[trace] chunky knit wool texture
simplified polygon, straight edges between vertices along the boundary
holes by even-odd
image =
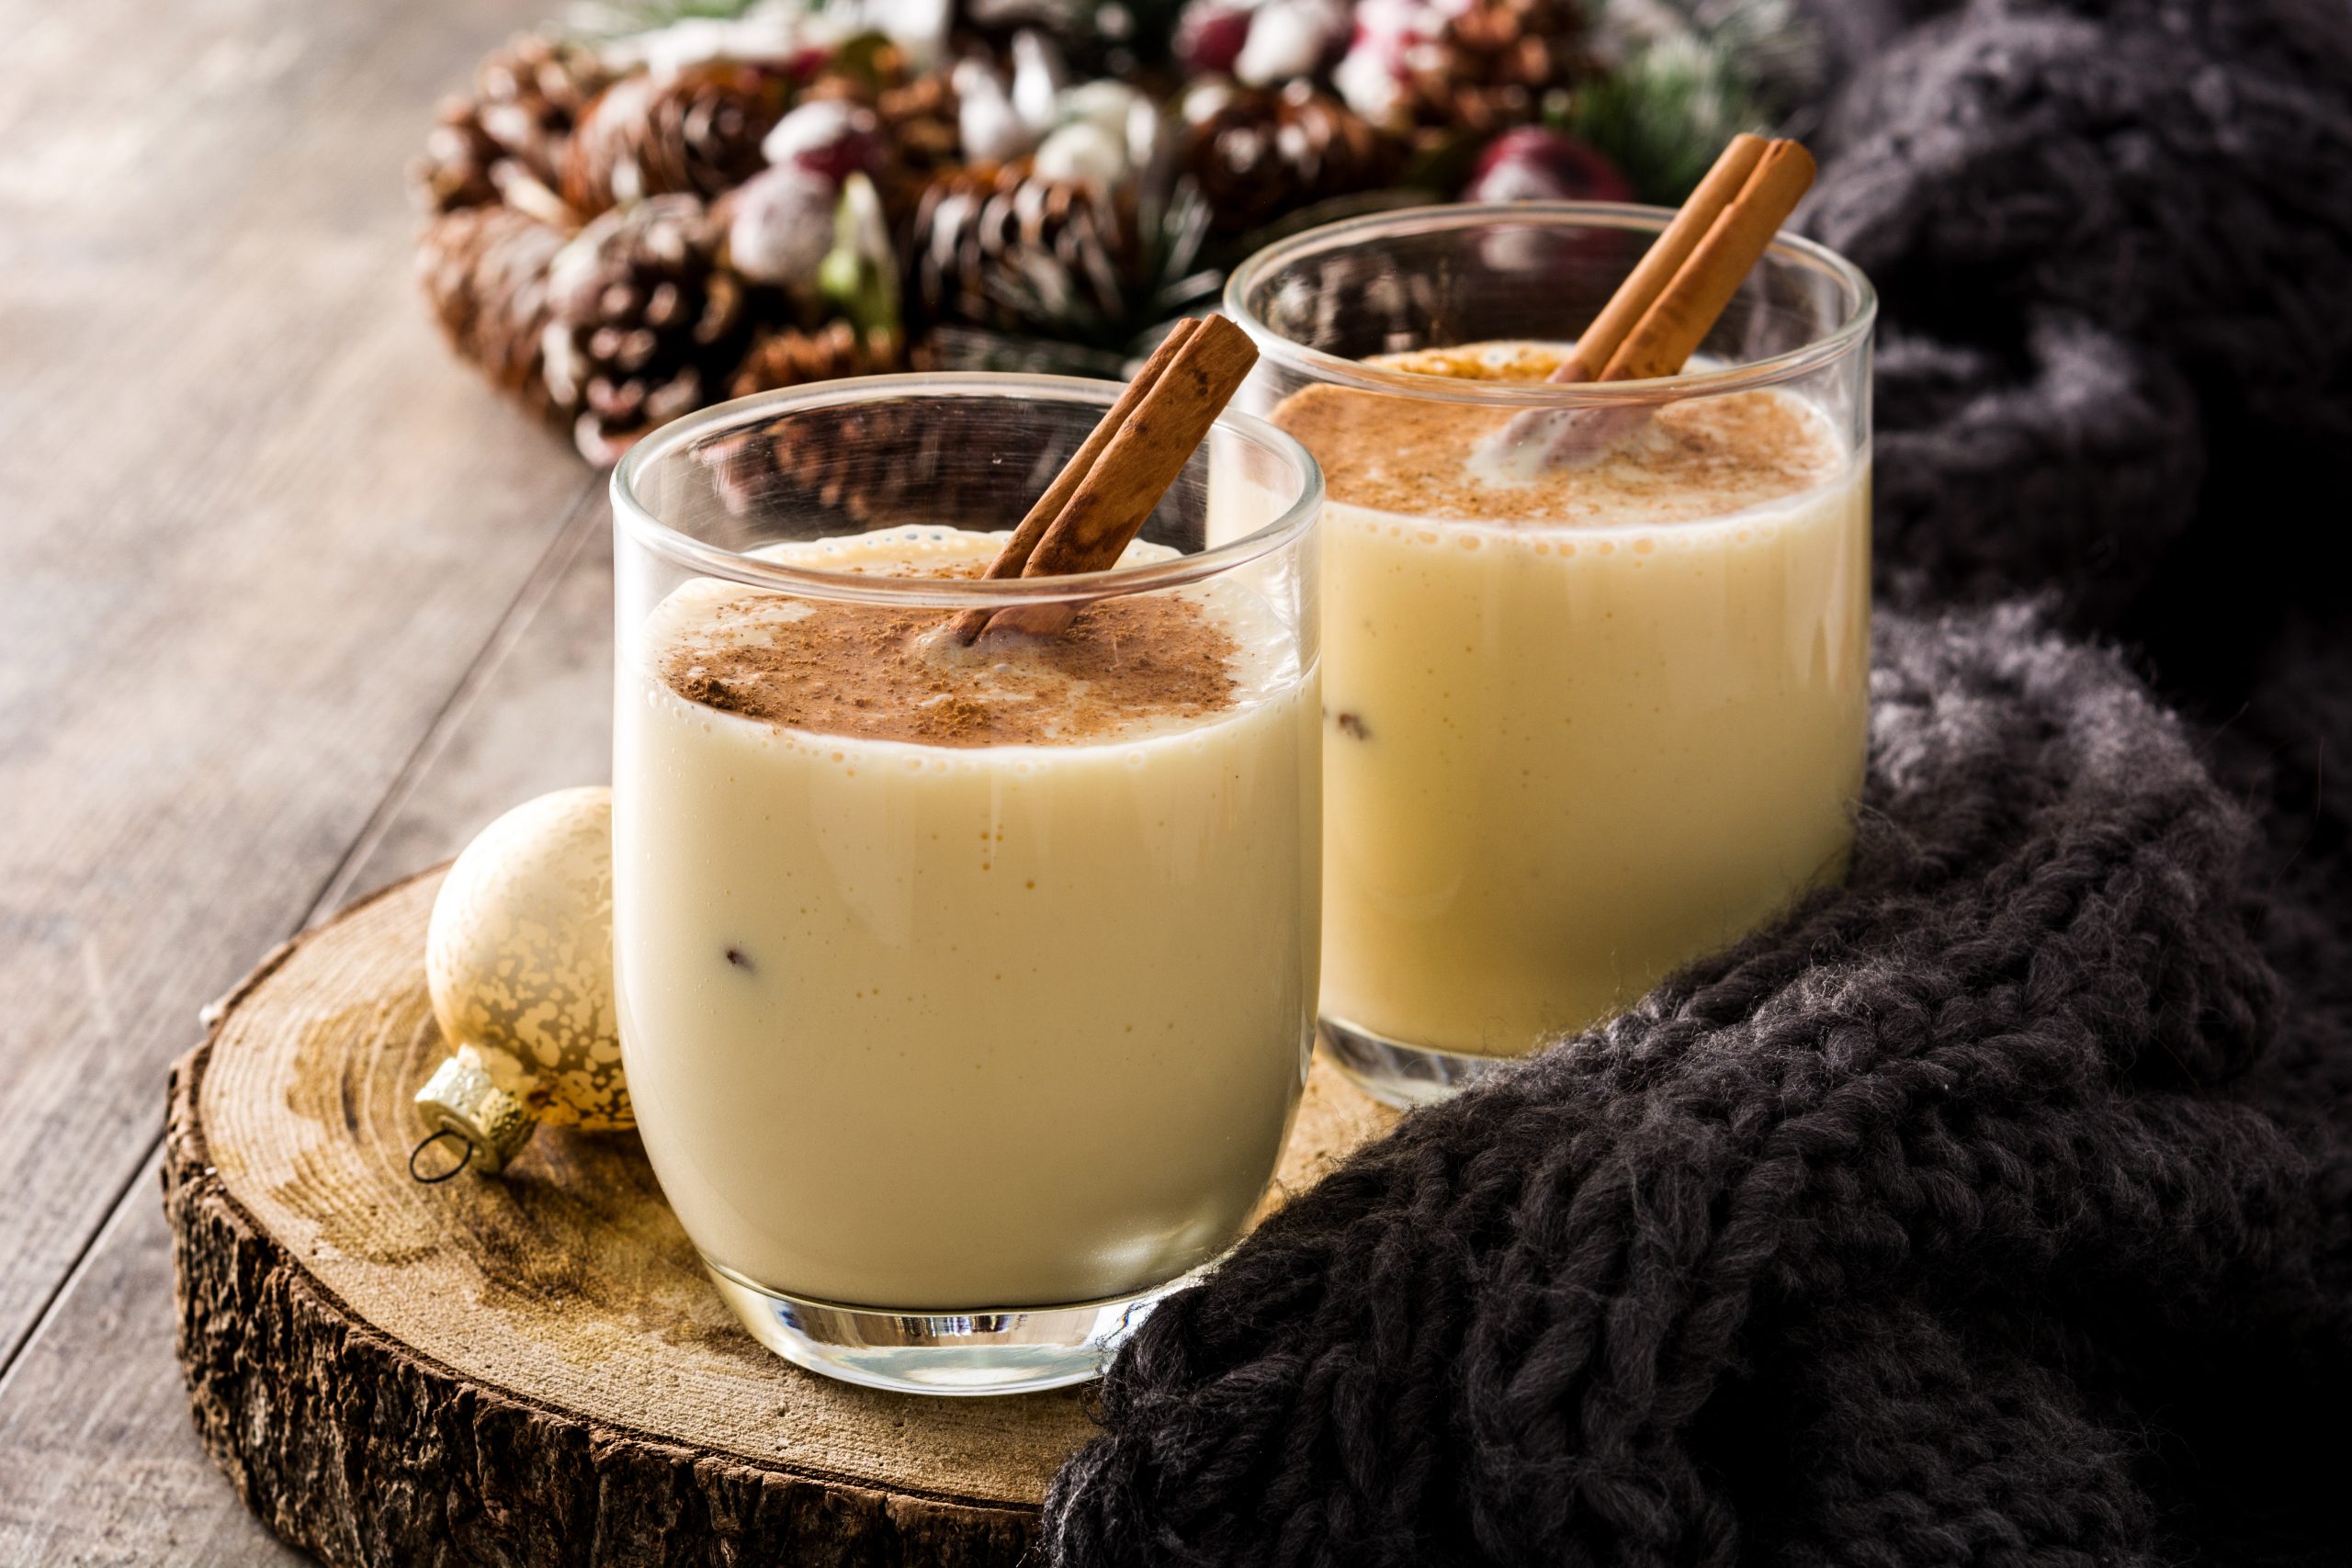
[[[1965,7],[1816,0],[1838,85],[1810,114],[1824,178],[1802,221],[1869,270],[1883,295],[1877,465],[1881,613],[1869,791],[1849,883],[1598,1029],[1405,1122],[1278,1214],[1204,1285],[1170,1300],[1124,1352],[1101,1390],[1103,1434],[1068,1464],[1047,1499],[1048,1553],[1060,1564],[2320,1564],[2352,1558],[2352,591],[2325,568],[2352,497],[2352,17],[2338,0],[1984,0]]]
[[[2261,1113],[2212,1093],[2262,1049],[2278,1002],[2239,878],[2247,829],[2171,721],[2117,664],[2004,609],[1942,621],[1890,615],[1880,636],[1871,791],[1849,885],[1741,950],[1683,976],[1605,1029],[1406,1122],[1279,1214],[1204,1287],[1169,1302],[1117,1364],[1102,1394],[1108,1437],[1062,1473],[1052,1504],[1062,1562],[1731,1563],[1759,1539],[1801,1561],[2110,1561],[2150,1550],[2156,1506],[2132,1475],[2145,1441],[2132,1415],[2218,1333],[2256,1341],[2319,1312],[2304,1274],[2315,1223],[2304,1155]],[[2065,1371],[2070,1357],[2129,1356],[2093,1382]]]

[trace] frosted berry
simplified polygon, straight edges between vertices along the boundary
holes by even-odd
[[[1509,131],[1497,138],[1482,153],[1462,195],[1469,201],[1569,200],[1629,201],[1634,195],[1624,176],[1602,155],[1571,137],[1544,128],[1528,127]]]

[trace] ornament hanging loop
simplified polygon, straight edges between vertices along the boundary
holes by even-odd
[[[414,1098],[421,1120],[435,1134],[458,1137],[468,1145],[468,1160],[492,1175],[500,1173],[524,1145],[537,1125],[522,1100],[498,1086],[470,1047],[446,1059]]]
[[[461,1173],[471,1163],[475,1149],[474,1143],[454,1129],[444,1128],[428,1134],[413,1148],[408,1158],[408,1170],[413,1179],[421,1184],[432,1185],[447,1181]],[[436,1174],[426,1175],[418,1168],[418,1159],[427,1148],[446,1139],[454,1139],[462,1146],[463,1152],[456,1164]]]

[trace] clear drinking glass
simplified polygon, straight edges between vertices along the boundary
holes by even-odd
[[[1326,472],[1326,837],[1321,1040],[1336,1060],[1374,1093],[1397,1104],[1436,1099],[1493,1065],[1623,1009],[1676,967],[1730,943],[1843,869],[1866,745],[1869,632],[1870,285],[1852,265],[1818,245],[1784,236],[1763,258],[1682,376],[1604,384],[1486,378],[1516,350],[1421,357],[1408,369],[1382,357],[1506,342],[1573,343],[1672,214],[1604,203],[1419,209],[1329,225],[1261,251],[1230,279],[1225,305],[1263,352],[1240,403],[1303,438]]]
[[[616,475],[616,962],[625,1062],[642,1138],[665,1193],[730,1305],[764,1343],[804,1367],[876,1387],[962,1394],[1045,1388],[1087,1379],[1153,1303],[1236,1240],[1274,1172],[1312,1050],[1318,943],[1317,468],[1296,442],[1245,414],[1220,419],[1120,569],[1075,577],[974,581],[995,545],[963,532],[1011,529],[1122,389],[1114,384],[1041,377],[934,376],[846,380],[733,402],[670,425],[632,450]],[[938,627],[966,610],[1047,604],[1086,606],[1057,652],[993,633],[968,653],[940,647]],[[964,578],[888,574],[899,558],[958,564]]]

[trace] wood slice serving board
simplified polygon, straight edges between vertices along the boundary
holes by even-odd
[[[232,995],[209,1039],[174,1069],[164,1179],[175,1244],[179,1348],[199,1436],[270,1529],[331,1564],[1013,1564],[1031,1553],[1048,1478],[1090,1430],[1084,1389],[993,1400],[924,1399],[870,1392],[800,1372],[755,1344],[727,1314],[666,1205],[635,1137],[542,1132],[506,1174],[417,1186],[405,1167],[419,1129],[409,1097],[445,1052],[425,994],[421,956],[437,873],[391,887],[273,955]],[[1393,1118],[1317,1060],[1278,1181],[1294,1192]]]

